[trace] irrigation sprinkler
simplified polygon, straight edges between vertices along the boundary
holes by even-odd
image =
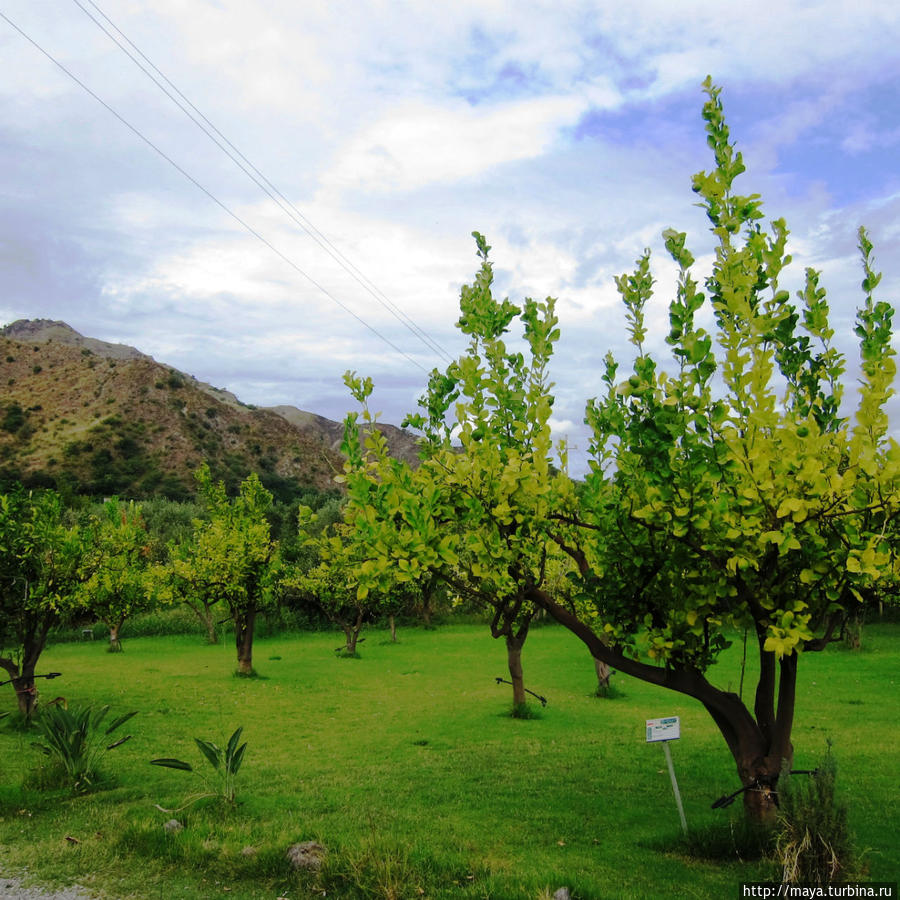
[[[541,702],[542,707],[546,707],[548,701],[545,697],[541,696],[534,692],[526,688],[525,687],[525,692],[533,696]],[[504,684],[512,685],[512,682],[506,680],[501,677],[496,677],[495,680],[497,684],[506,683]]]
[[[55,672],[44,674],[37,674],[29,677],[35,679],[40,678],[44,678],[51,680],[61,676],[63,673]],[[0,687],[22,680],[27,676],[17,676],[0,683]]]
[[[728,795],[723,795],[711,804],[712,809],[726,808],[732,804],[738,796],[747,791],[760,789],[764,786],[756,778],[752,783],[739,789]],[[818,768],[811,770],[790,770],[789,775],[818,775]],[[773,791],[777,805],[778,791]]]

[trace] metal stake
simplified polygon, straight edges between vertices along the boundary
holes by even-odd
[[[683,831],[686,837],[688,832],[686,820],[681,797],[676,778],[670,749],[669,746],[669,741],[661,741],[664,751],[680,818]]]

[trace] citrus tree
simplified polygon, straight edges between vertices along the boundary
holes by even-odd
[[[492,635],[505,641],[514,712],[523,710],[527,699],[521,654],[537,607],[528,590],[544,581],[549,557],[559,552],[537,524],[547,516],[551,487],[557,474],[550,464],[551,442],[549,419],[553,403],[547,368],[558,331],[554,300],[526,301],[523,308],[492,296],[493,271],[485,238],[476,232],[475,238],[481,266],[474,282],[461,290],[459,329],[470,339],[466,352],[443,372],[433,372],[417,413],[403,423],[421,431],[421,465],[414,467],[390,457],[385,440],[377,429],[367,403],[374,384],[349,372],[344,380],[362,408],[363,431],[354,412],[346,421],[344,445],[348,488],[347,518],[360,562],[361,590],[382,589],[395,578],[425,584],[436,575],[457,595],[487,611]],[[522,337],[511,347],[504,336],[515,319],[522,320]],[[520,515],[515,507],[527,496],[533,515]]]
[[[859,340],[861,373],[858,399],[852,420],[843,414],[845,361],[833,345],[826,294],[816,271],[808,270],[795,304],[779,282],[789,261],[785,221],[773,220],[767,233],[760,225],[761,199],[733,190],[744,165],[729,136],[717,88],[707,81],[704,114],[716,168],[693,177],[718,245],[703,294],[690,272],[694,262],[682,233],[665,231],[666,247],[680,271],[676,296],[669,305],[671,368],[665,372],[645,349],[644,311],[653,291],[647,251],[633,273],[617,279],[636,356],[631,374],[619,382],[616,362],[608,355],[603,376],[607,394],[587,405],[587,421],[593,431],[593,465],[577,504],[556,512],[557,535],[578,565],[581,577],[578,608],[565,609],[548,597],[541,604],[584,639],[594,655],[631,674],[696,697],[715,720],[736,761],[751,815],[767,819],[774,815],[778,774],[793,758],[792,733],[800,659],[836,639],[872,584],[893,579],[894,559],[886,529],[897,512],[898,447],[887,435],[886,405],[895,373],[891,335],[892,308],[872,295],[880,277],[872,270],[871,243],[860,229],[863,298],[854,330]],[[705,675],[736,629],[748,629],[757,643],[759,674],[751,699],[715,687]],[[716,330],[712,335],[696,323],[703,307],[711,309]]]
[[[17,699],[18,711],[27,718],[31,717],[37,701],[35,672],[51,628],[62,621],[75,607],[77,590],[81,579],[79,569],[84,550],[84,537],[80,528],[67,524],[60,496],[52,491],[33,493],[19,489],[0,496],[0,667],[8,674]]]
[[[210,642],[217,641],[212,609],[224,605],[233,624],[236,644],[238,673],[245,675],[253,673],[252,660],[253,637],[257,615],[274,602],[279,570],[278,544],[272,539],[266,513],[273,499],[254,473],[243,481],[236,497],[228,498],[223,482],[213,482],[208,466],[202,465],[195,474],[206,517],[195,520],[192,534],[170,545],[169,564],[155,568],[161,598],[171,601],[182,601],[188,604],[206,625]]]
[[[388,614],[393,641],[397,639],[394,616],[420,593],[418,584],[402,577],[394,580],[383,579],[374,591],[358,575],[366,560],[356,555],[361,545],[351,540],[349,526],[342,520],[334,521],[326,508],[325,515],[315,513],[307,507],[300,507],[298,521],[303,550],[293,562],[285,564],[281,584],[282,595],[316,609],[342,630],[345,636],[344,655],[355,656],[361,633],[365,625],[382,614]]]
[[[483,266],[473,286],[462,289],[460,329],[476,336],[464,358],[431,378],[421,414],[408,420],[424,431],[425,461],[415,472],[387,458],[375,437],[363,450],[353,443],[353,416],[348,421],[350,513],[368,553],[365,574],[375,582],[391,568],[407,573],[463,566],[469,579],[522,606],[540,606],[580,637],[595,659],[627,674],[698,699],[715,721],[736,763],[749,816],[773,819],[779,772],[793,759],[792,733],[800,658],[836,639],[866,591],[895,577],[891,534],[897,511],[898,446],[888,437],[886,409],[895,372],[891,336],[892,307],[873,296],[880,277],[874,272],[869,238],[860,230],[863,296],[854,329],[860,348],[861,381],[854,411],[841,390],[847,364],[834,345],[825,290],[811,269],[795,301],[781,286],[789,230],[781,219],[763,229],[761,198],[733,189],[745,166],[728,133],[717,87],[707,80],[703,115],[715,165],[692,180],[717,240],[714,262],[701,291],[684,233],[665,231],[666,247],[681,273],[669,309],[671,365],[666,371],[647,349],[646,310],[654,287],[647,250],[633,272],[617,279],[635,355],[632,371],[623,381],[610,355],[600,376],[606,392],[587,405],[586,420],[593,432],[590,475],[577,487],[566,473],[565,451],[552,455],[548,421],[553,400],[545,369],[558,333],[552,302],[526,301],[521,311],[491,298],[487,245],[477,236]],[[758,674],[749,698],[714,685],[712,667],[736,630],[752,633],[758,649]],[[572,592],[549,591],[545,568],[553,552],[564,553],[573,563]],[[517,316],[531,352],[528,367],[496,341]],[[348,380],[355,396],[363,401],[372,387],[359,379]],[[715,331],[702,328],[700,311],[708,311]]]
[[[365,625],[380,610],[381,598],[377,591],[360,591],[355,564],[341,535],[333,535],[316,538],[318,562],[304,570],[294,567],[282,582],[283,589],[305,603],[311,605],[322,613],[335,625],[341,628],[345,638],[343,653],[347,656],[356,656],[361,633]]]
[[[114,652],[122,650],[120,633],[125,621],[136,613],[147,610],[155,601],[148,571],[153,551],[152,542],[141,513],[140,505],[114,499],[105,502],[99,514],[92,516],[86,528],[87,542],[81,565],[81,572],[84,580],[79,592],[80,603],[103,622],[109,630],[109,649]]]

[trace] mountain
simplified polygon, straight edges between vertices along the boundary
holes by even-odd
[[[266,408],[281,416],[300,430],[315,437],[339,453],[343,437],[343,424],[310,412],[303,411],[293,406],[280,405]],[[378,422],[376,426],[382,433],[386,439],[392,455],[413,465],[417,465],[419,460],[417,439],[413,434],[390,424]]]
[[[194,494],[193,471],[204,461],[231,489],[253,471],[278,498],[293,499],[307,490],[338,490],[334,478],[343,465],[339,450],[343,425],[293,407],[255,408],[242,403],[231,393],[202,382],[128,346],[85,337],[61,321],[19,320],[0,329],[0,383],[5,385],[0,401],[0,483],[14,480],[76,492],[141,498],[159,495],[181,498]],[[381,427],[394,453],[411,461],[417,459],[415,436],[387,424]]]

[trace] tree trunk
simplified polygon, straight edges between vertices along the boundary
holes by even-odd
[[[601,660],[593,656],[594,665],[598,683],[595,696],[605,698],[609,696],[611,686],[610,681],[612,673],[612,669],[608,664]]]
[[[109,631],[109,652],[121,652],[123,648],[121,643],[120,636],[121,622],[116,623],[112,623],[108,625]]]
[[[749,820],[762,825],[771,826],[776,824],[778,802],[777,785],[783,762],[767,757],[739,764],[738,769],[742,781],[746,789],[743,794],[743,802],[745,817]]]
[[[34,665],[23,665],[22,674],[13,683],[17,697],[18,710],[27,721],[31,718],[37,705],[37,691],[34,676]]]
[[[15,691],[18,711],[27,720],[31,719],[37,703],[37,692],[34,676],[38,655],[33,653],[24,659],[21,665],[8,658],[4,658],[0,663],[10,676],[12,686]]]
[[[237,655],[238,675],[253,675],[252,658],[252,648],[256,609],[234,614],[235,636]]]
[[[195,614],[206,629],[207,633],[207,644],[219,644],[219,638],[216,629],[216,623],[212,612],[212,608],[211,604],[201,601],[200,605],[196,606],[191,602],[185,601],[185,603]]]
[[[791,735],[794,715],[798,658],[796,653],[783,657],[778,663],[773,653],[764,651],[765,629],[759,630],[760,672],[753,715],[737,694],[717,688],[708,681],[699,670],[685,667],[660,668],[634,659],[614,646],[610,646],[570,610],[554,601],[544,590],[532,589],[529,596],[555,619],[583,641],[594,657],[633,677],[692,697],[701,702],[718,727],[735,761],[742,786],[745,813],[750,820],[774,826],[777,809],[777,782],[783,766],[793,762]]]
[[[848,648],[852,650],[860,650],[862,645],[862,638],[865,616],[864,611],[858,610],[848,618],[845,627],[845,643]]]
[[[391,636],[391,640],[394,644],[397,642],[396,625],[395,617],[392,613],[389,617],[389,627]]]
[[[506,640],[508,667],[513,689],[513,707],[517,708],[526,704],[526,696],[521,655],[525,637],[507,633]]]
[[[345,653],[351,656],[356,655],[356,648],[363,625],[364,621],[364,611],[360,609],[357,612],[356,619],[352,622],[346,622],[342,624],[346,640]]]
[[[22,652],[19,663],[9,658],[0,659],[0,664],[9,674],[16,694],[18,710],[27,721],[31,719],[37,704],[37,692],[34,675],[40,656],[44,649],[51,624],[55,617],[54,613],[48,612],[35,618],[29,617],[26,621],[21,639]]]
[[[432,603],[437,584],[437,576],[432,576],[425,584],[422,588],[421,597],[421,614],[424,628],[428,630],[432,628]]]

